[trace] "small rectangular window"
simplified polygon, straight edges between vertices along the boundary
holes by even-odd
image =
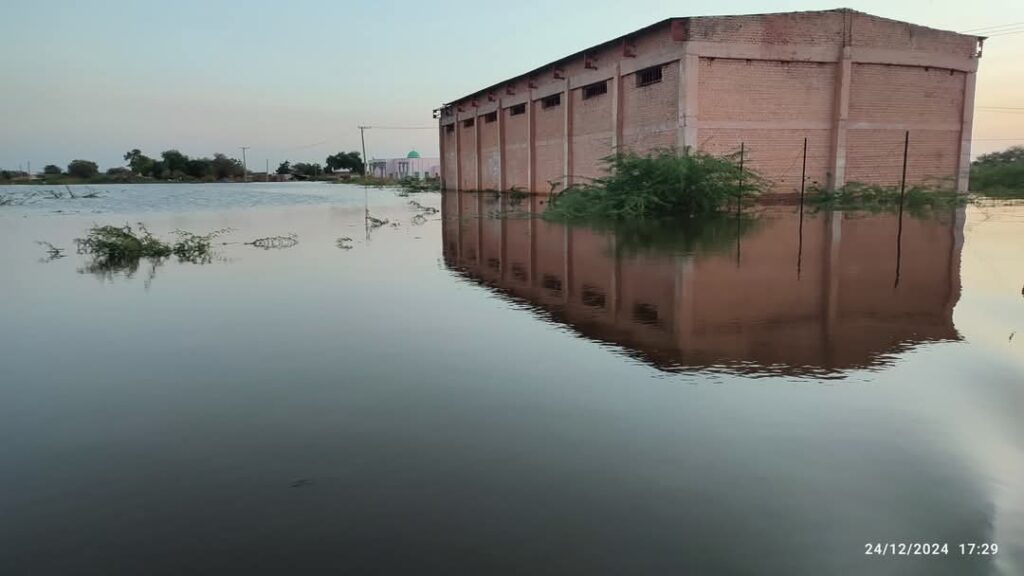
[[[523,104],[518,104],[510,107],[509,111],[510,116],[514,116],[524,114],[526,111],[526,103],[521,103]]]
[[[662,66],[659,65],[645,69],[636,72],[636,86],[641,87],[651,85],[662,81]]]
[[[608,90],[607,87],[607,80],[582,87],[582,98],[585,100],[601,95],[606,94]]]
[[[491,112],[484,115],[484,119],[485,123],[492,123],[496,121],[497,119],[497,112]]]
[[[463,127],[468,128],[473,127],[474,125],[474,118],[470,118],[463,121]]]
[[[559,93],[541,99],[542,108],[545,109],[559,106],[561,102],[561,94]]]

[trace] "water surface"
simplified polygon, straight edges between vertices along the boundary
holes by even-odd
[[[98,199],[45,198],[26,188],[0,188],[25,199],[0,211],[0,508],[0,574],[358,573],[403,574],[1018,574],[1024,571],[1024,351],[1023,206],[974,206],[921,217],[799,212],[792,208],[770,208],[741,221],[655,234],[560,226],[529,216],[543,209],[542,201],[503,202],[487,195],[398,195],[395,190],[312,184],[98,186]],[[143,262],[133,271],[88,271],[89,257],[74,253],[72,241],[91,225],[139,222],[158,234],[230,228],[211,263]],[[864,544],[877,542],[997,542],[995,557],[865,557]],[[299,236],[293,248],[263,251],[244,242],[291,232]],[[37,239],[67,249],[68,257],[48,261]],[[443,211],[432,215],[408,204],[409,199]],[[390,223],[371,230],[365,213]]]

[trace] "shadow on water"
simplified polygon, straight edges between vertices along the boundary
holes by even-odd
[[[535,218],[500,218],[504,201],[483,195],[449,194],[444,198],[444,259],[450,270],[592,340],[620,347],[628,354],[668,372],[719,371],[757,376],[781,375],[839,379],[854,369],[875,369],[892,364],[898,355],[921,344],[960,340],[952,314],[961,292],[960,265],[964,207],[916,218],[887,214],[818,211],[802,213],[795,207],[771,207],[751,215],[615,228],[569,226]],[[535,199],[526,210],[535,215],[544,210],[543,199]]]

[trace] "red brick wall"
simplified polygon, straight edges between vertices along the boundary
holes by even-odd
[[[456,179],[456,166],[457,160],[455,130],[449,132],[446,127],[441,127],[441,137],[443,140],[443,149],[444,153],[443,160],[443,174],[447,189],[455,189]]]
[[[533,101],[533,110],[535,121],[535,137],[536,159],[535,191],[546,193],[551,189],[550,182],[561,183],[565,174],[564,165],[564,118],[566,102],[563,94],[561,105],[544,109],[540,100]]]
[[[678,107],[679,101],[679,68],[677,63],[662,65],[662,82],[638,88],[635,74],[624,75],[622,81],[622,104],[623,146],[637,153],[644,153],[655,149],[675,146],[677,139]]]
[[[481,152],[481,189],[490,190],[495,190],[499,188],[500,159],[498,138],[499,134],[497,120],[488,123],[483,114],[476,119],[480,124],[479,129]]]
[[[852,46],[858,46],[904,50],[912,50],[970,57],[975,51],[975,41],[971,38],[954,35],[949,32],[931,29],[919,26],[910,26],[903,22],[889,20],[865,14],[853,13],[852,18]]]
[[[853,64],[850,99],[850,129],[847,136],[847,182],[876,183],[886,185],[898,185],[902,170],[902,156],[905,131],[910,128],[911,140],[908,155],[908,183],[947,183],[952,187],[958,164],[960,126],[964,95],[965,73],[934,68],[862,64]]]
[[[462,180],[460,186],[462,190],[476,190],[476,157],[475,126],[466,127],[463,120],[460,119],[455,129],[460,131],[459,135],[460,141],[460,163]]]
[[[606,173],[600,160],[612,153],[613,128],[612,123],[612,101],[611,84],[609,80],[607,93],[583,99],[583,89],[573,89],[572,124],[573,131],[572,148],[572,172],[577,182],[586,182],[588,178],[596,178]]]
[[[688,25],[688,38],[694,40],[717,42],[736,42],[754,44],[809,44],[824,45],[841,43],[843,36],[843,15],[837,12],[801,13],[796,13],[741,16],[732,16],[702,19],[690,19]]]
[[[528,114],[524,113],[514,116],[510,115],[510,107],[502,111],[504,117],[505,160],[506,178],[506,189],[512,189],[529,190],[528,173]]]

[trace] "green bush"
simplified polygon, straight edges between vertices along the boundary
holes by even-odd
[[[972,163],[970,181],[971,190],[986,196],[1024,198],[1024,147],[1016,146],[1003,151],[981,155],[976,161]]]
[[[763,189],[763,179],[749,170],[740,168],[737,155],[721,157],[687,151],[680,153],[675,149],[659,149],[647,155],[624,152],[603,159],[608,175],[585,184],[575,185],[552,197],[544,217],[564,221],[589,220],[628,221],[693,216],[720,212]]]

